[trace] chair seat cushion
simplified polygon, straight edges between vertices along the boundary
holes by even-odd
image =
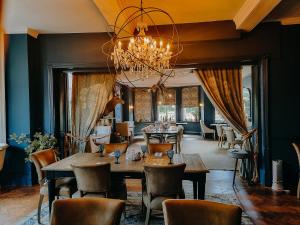
[[[67,178],[58,178],[55,183],[56,189],[56,195],[59,196],[69,197],[77,191],[77,186],[76,179],[71,177],[69,179],[69,177]],[[48,184],[47,182],[43,184],[40,189],[40,194],[43,195],[48,195]]]
[[[151,209],[156,210],[162,210],[162,202],[165,200],[169,199],[173,199],[175,197],[173,196],[174,197],[169,196],[171,197],[163,196],[157,196],[159,197],[155,197],[151,200],[150,207]],[[146,206],[146,208],[149,201],[149,197],[147,193],[145,192],[143,192],[143,199],[144,203]]]

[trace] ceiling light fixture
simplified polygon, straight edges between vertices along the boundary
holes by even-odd
[[[113,27],[113,33],[110,41],[106,42],[102,47],[103,52],[107,57],[108,63],[112,59],[117,75],[120,75],[124,78],[121,80],[117,78],[119,83],[135,87],[134,82],[146,79],[152,76],[158,76],[158,82],[153,86],[163,86],[167,79],[174,76],[174,72],[173,69],[176,64],[177,58],[183,49],[179,39],[178,31],[172,18],[166,11],[155,7],[143,7],[143,1],[141,0],[140,7],[134,6],[125,7],[117,16]],[[158,13],[164,15],[168,20],[170,32],[164,31],[164,36],[160,35],[159,28],[156,24],[154,18],[157,18]],[[120,19],[122,18],[127,18],[124,20]],[[132,27],[136,28],[133,31]]]

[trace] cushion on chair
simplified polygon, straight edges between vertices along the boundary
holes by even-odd
[[[241,225],[241,215],[242,211],[240,207],[233,205],[226,204],[201,200],[167,200],[163,202],[163,208],[165,223],[165,225],[228,225]]]

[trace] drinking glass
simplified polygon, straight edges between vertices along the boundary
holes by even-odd
[[[119,162],[120,164],[119,159],[121,155],[121,151],[119,150],[115,150],[114,152],[114,156],[116,159],[115,164],[119,164]]]
[[[174,151],[173,150],[169,150],[168,152],[167,150],[167,155],[170,161],[169,160],[169,164],[173,164],[172,160],[174,156]]]

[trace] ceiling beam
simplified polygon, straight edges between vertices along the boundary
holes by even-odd
[[[236,29],[247,31],[251,31],[253,29],[271,12],[281,1],[282,0],[246,0],[240,9],[234,17],[234,21],[236,25]]]

